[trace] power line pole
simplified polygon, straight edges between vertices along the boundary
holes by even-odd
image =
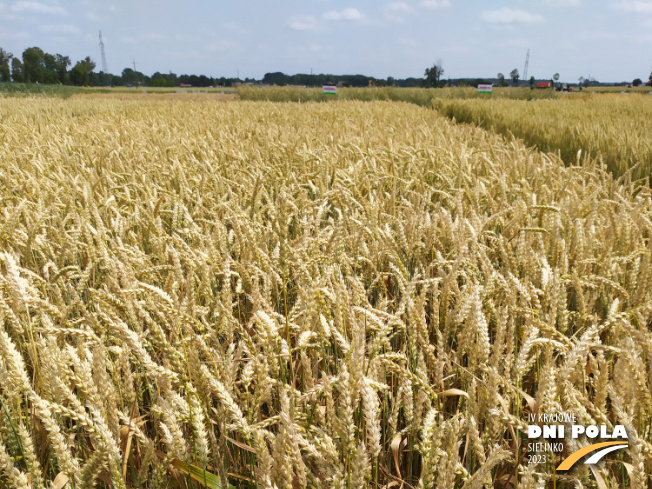
[[[105,49],[102,36],[101,29],[99,32],[99,45],[101,49],[101,53],[102,69],[105,74],[108,73],[107,63],[105,53]]]
[[[527,78],[528,69],[529,65],[530,49],[528,48],[526,56],[525,64],[523,72],[523,79],[526,80]]]
[[[136,70],[137,72],[136,67],[135,59],[133,59],[134,73]]]

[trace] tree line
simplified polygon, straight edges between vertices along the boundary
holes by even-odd
[[[12,81],[29,83],[64,84],[90,84],[90,75],[95,67],[95,63],[88,57],[77,62],[72,69],[68,70],[72,63],[69,57],[59,54],[50,54],[37,47],[29,47],[22,54],[22,59],[0,48],[0,80],[4,82]]]
[[[156,72],[151,76],[127,67],[118,75],[96,71],[96,63],[88,56],[74,64],[69,56],[48,53],[37,47],[31,47],[24,50],[21,57],[15,56],[0,47],[0,82],[11,82],[88,86],[117,86],[124,85],[162,87],[171,87],[187,84],[196,87],[221,86],[232,86],[241,82],[247,82],[277,85],[321,86],[328,84],[341,84],[354,87],[373,86],[387,86],[412,87],[431,86],[426,79],[413,77],[402,79],[396,79],[391,76],[385,79],[361,75],[301,74],[289,75],[279,72],[265,74],[262,80],[221,77],[217,78],[204,75],[193,75]]]
[[[184,84],[196,87],[223,86],[232,86],[242,82],[260,83],[271,85],[318,86],[336,84],[355,87],[374,86],[425,87],[460,86],[492,83],[501,86],[507,86],[506,76],[499,72],[497,78],[481,79],[453,79],[443,80],[444,69],[440,60],[424,71],[424,78],[411,77],[400,80],[390,76],[385,79],[361,75],[303,74],[288,75],[281,72],[266,73],[261,80],[206,76],[155,72],[151,77],[127,67],[118,75],[96,71],[96,63],[88,56],[78,61],[73,65],[69,56],[48,53],[37,47],[31,47],[24,50],[20,58],[0,48],[0,82],[13,82],[90,86],[115,86],[122,85],[164,87],[172,87]],[[509,75],[514,86],[519,86],[519,71],[514,68]],[[579,85],[587,86],[600,84],[593,79],[580,77]],[[558,84],[559,74],[555,74],[550,81],[552,87]],[[641,85],[642,81],[638,78],[632,82],[636,86]],[[531,87],[536,82],[533,76],[528,81]],[[652,86],[652,73],[647,84]]]
[[[389,86],[412,87],[423,86],[424,79],[416,78],[396,79],[390,76],[386,79],[357,74],[353,75],[311,74],[302,74],[288,75],[281,72],[275,72],[271,73],[266,73],[261,80],[262,84],[284,86],[290,85],[295,86],[308,86],[313,87],[327,85],[334,85],[338,84],[353,87],[380,86]]]
[[[177,75],[173,73],[164,74],[157,72],[150,77],[140,72],[130,68],[125,68],[120,75],[96,71],[96,63],[88,56],[73,65],[69,56],[48,53],[37,47],[31,47],[24,50],[21,57],[15,56],[0,47],[0,81],[7,82],[53,84],[88,86],[101,86],[136,85],[160,87],[172,87],[187,84],[198,87],[219,86],[231,86],[243,80],[223,77],[217,78],[202,75]]]

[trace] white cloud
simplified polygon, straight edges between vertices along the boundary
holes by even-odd
[[[652,1],[646,0],[621,0],[613,4],[615,8],[627,12],[642,13],[647,14],[652,13]]]
[[[400,22],[405,22],[405,16],[411,15],[415,12],[414,8],[404,2],[394,2],[389,4],[384,7],[384,13],[385,17],[389,20]]]
[[[355,8],[348,8],[341,11],[330,11],[323,14],[323,19],[330,21],[339,21],[343,20],[352,21],[359,21],[363,19],[364,15],[360,11]]]
[[[526,23],[534,23],[543,22],[544,18],[539,15],[529,13],[523,10],[504,8],[496,10],[483,12],[482,16],[484,20],[490,23],[499,24]]]
[[[385,8],[387,11],[399,13],[411,13],[414,11],[413,8],[406,3],[404,2],[395,2],[387,5]]]
[[[66,10],[59,6],[54,4],[48,4],[40,2],[34,1],[20,1],[11,6],[11,10],[15,12],[29,12],[39,14],[49,14],[62,15],[67,13]]]
[[[86,17],[90,20],[96,22],[100,20],[100,17],[96,14],[91,12],[87,12],[89,13],[86,13]]]
[[[291,29],[299,31],[313,31],[318,30],[319,27],[316,19],[312,16],[295,16],[290,18],[287,22],[287,24]]]
[[[451,5],[450,0],[423,0],[418,4],[422,7],[429,8],[433,8],[450,7]]]
[[[582,0],[543,0],[543,3],[550,6],[555,7],[574,7],[582,5]]]
[[[43,25],[39,27],[42,32],[52,34],[76,34],[80,32],[79,28],[73,25],[69,24],[56,24],[52,25]]]
[[[5,21],[9,21],[16,22],[27,20],[22,16],[17,14],[6,12],[8,13],[0,13],[0,18]]]
[[[26,32],[22,32],[8,31],[2,30],[4,31],[0,31],[0,40],[5,40],[14,42],[19,41],[24,41],[22,42],[28,41],[31,37],[30,33]]]
[[[287,20],[286,25],[291,29],[299,31],[318,31],[325,28],[324,21],[362,21],[367,18],[358,10],[354,8],[347,8],[340,11],[329,11],[324,13],[320,18],[310,15],[299,15],[291,17]]]
[[[8,12],[4,4],[0,2],[0,19],[8,21],[14,21],[23,20],[21,16],[14,13],[12,13]]]

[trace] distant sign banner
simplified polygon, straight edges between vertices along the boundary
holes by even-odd
[[[480,84],[479,86],[478,84],[477,91],[479,93],[492,93],[492,85],[490,84]]]
[[[323,88],[323,94],[330,94],[335,95],[336,93],[336,86],[328,85],[324,85]]]

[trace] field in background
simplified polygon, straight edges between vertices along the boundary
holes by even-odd
[[[115,86],[117,87],[85,87],[84,90],[88,93],[100,92],[105,93],[126,94],[130,93],[137,94],[141,93],[152,94],[234,94],[238,91],[232,87],[143,87],[145,86],[137,87]]]
[[[0,82],[0,97],[13,97],[42,96],[68,98],[75,94],[85,93],[83,87],[56,85],[14,83]]]
[[[649,177],[652,167],[652,95],[578,95],[570,94],[554,100],[539,100],[532,102],[516,100],[482,100],[438,99],[433,101],[433,107],[441,113],[460,122],[472,123],[502,134],[515,136],[545,152],[558,152],[567,164],[578,164],[582,154],[601,159],[610,171],[618,176],[633,168],[634,177]]]
[[[73,487],[227,487],[375,487],[467,488],[551,486],[558,455],[541,464],[528,464],[526,414],[574,412],[582,424],[625,424],[631,448],[609,456],[602,468],[583,466],[556,477],[557,487],[647,487],[652,466],[650,375],[652,347],[651,191],[624,178],[619,181],[588,159],[579,167],[471,125],[457,125],[429,108],[386,102],[337,101],[329,104],[279,104],[264,102],[161,101],[143,95],[122,100],[98,97],[0,99],[0,402],[0,487],[44,487],[67,478]],[[569,452],[580,447],[569,439]]]
[[[129,87],[122,86],[110,87],[84,87],[0,82],[0,96],[23,96],[38,95],[57,96],[66,98],[74,94],[90,94],[94,93],[117,94],[136,94],[143,93],[152,94],[197,93],[220,94],[238,93],[243,100],[292,101],[298,102],[331,100],[333,96],[323,95],[321,88],[283,87],[272,86],[263,88],[246,85],[236,87]],[[457,87],[438,89],[383,87],[367,87],[363,88],[338,88],[338,99],[406,101],[427,107],[434,98],[503,98],[532,100],[568,96],[549,90],[532,90],[527,87],[494,87],[492,95],[478,94],[475,87]],[[634,87],[589,87],[580,92],[575,92],[570,96],[610,93],[629,93],[648,94],[652,89],[646,86]]]
[[[545,98],[553,98],[558,95],[552,90],[532,90],[528,88],[494,88],[493,93],[489,94],[478,93],[475,87],[463,87],[430,89],[422,88],[375,87],[357,88],[339,88],[336,95],[323,94],[321,88],[281,87],[273,86],[264,88],[247,86],[238,86],[238,95],[243,100],[286,102],[330,101],[334,100],[391,101],[407,102],[427,107],[431,106],[432,100],[441,98],[450,99],[512,98],[530,100]]]
[[[0,97],[23,97],[38,96],[57,97],[66,99],[74,95],[107,94],[112,94],[116,95],[125,94],[135,95],[144,94],[236,94],[236,89],[229,87],[212,87],[214,88],[192,87],[187,88],[177,87],[170,88],[152,87],[127,87],[123,86],[113,87],[81,87],[65,85],[47,85],[27,83],[6,83],[0,82]]]
[[[637,87],[629,86],[631,87],[622,86],[594,87],[583,88],[583,92],[594,93],[616,93],[621,94],[622,92],[629,93],[633,93],[644,94],[649,95],[652,91],[652,87],[643,85]]]
[[[280,87],[259,88],[245,86],[237,88],[239,97],[244,100],[287,102],[333,101],[337,100],[390,101],[406,102],[435,109],[458,122],[472,123],[509,137],[514,136],[545,152],[559,153],[566,164],[579,164],[584,156],[600,160],[617,176],[634,167],[634,177],[649,177],[652,167],[652,97],[641,87],[635,88],[636,93],[625,95],[613,92],[617,87],[601,87],[613,89],[591,94],[591,87],[582,92],[560,93],[549,90],[532,90],[528,88],[494,87],[492,94],[478,93],[474,87],[433,89],[381,87],[339,89],[336,96],[323,94],[318,88]]]
[[[151,92],[145,93],[141,92],[107,92],[97,92],[77,94],[73,95],[73,99],[90,101],[95,100],[118,101],[116,100],[138,102],[157,101],[182,102],[197,102],[201,101],[209,103],[216,102],[234,101],[238,99],[237,93],[233,92],[198,92],[194,93],[174,92]]]

